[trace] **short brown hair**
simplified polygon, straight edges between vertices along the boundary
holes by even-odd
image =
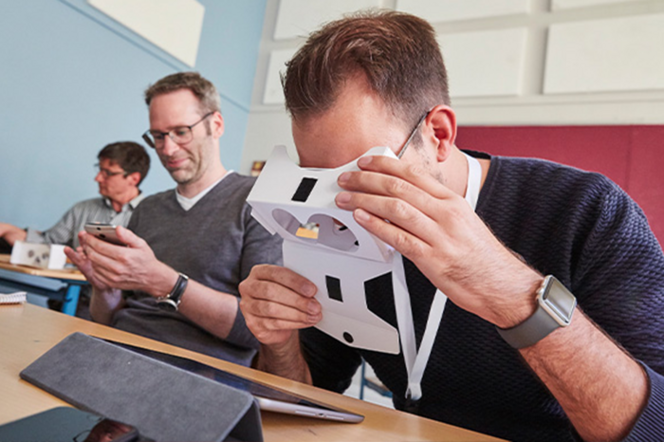
[[[310,35],[307,41],[287,64],[287,70],[282,80],[287,109],[294,120],[320,115],[332,106],[346,80],[359,72],[364,72],[371,88],[396,114],[409,124],[415,124],[427,110],[438,104],[450,104],[446,71],[441,53],[432,26],[424,20],[409,14],[393,11],[381,11],[371,10],[357,13],[329,23]]]
[[[148,87],[144,93],[145,101],[148,107],[155,96],[172,92],[183,89],[188,89],[199,99],[201,107],[201,113],[203,114],[216,111],[221,113],[221,102],[219,94],[215,86],[208,80],[203,77],[197,72],[180,72],[164,77]]]
[[[138,171],[140,175],[139,185],[147,175],[150,165],[150,158],[143,146],[137,143],[128,141],[107,144],[98,154],[98,160],[107,159],[116,163],[123,169],[126,174],[130,174]]]

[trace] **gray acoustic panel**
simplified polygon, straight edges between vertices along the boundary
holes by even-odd
[[[497,17],[512,15],[524,15],[530,12],[530,4],[529,0],[465,0],[461,1],[457,0],[397,0],[396,9],[401,11],[410,13],[421,17],[432,23],[438,23]]]
[[[633,3],[638,2],[643,0],[551,0],[551,9],[555,11],[559,10],[589,7],[608,5],[606,4],[626,3],[630,2]]]
[[[664,14],[649,14],[637,16],[556,24],[551,26],[548,41],[544,88],[545,94],[601,92],[612,92],[664,90],[664,59],[661,46],[664,39]]]
[[[205,8],[202,4],[195,0],[171,0],[167,1],[155,0],[88,0],[89,4],[155,45],[191,67],[195,66],[202,31]]]
[[[381,7],[381,0],[337,0],[333,1],[323,0],[280,0],[273,40],[280,40],[305,37],[324,23],[341,18],[345,14],[368,8]]]
[[[515,96],[521,95],[525,60],[525,51],[528,32],[526,28],[510,28],[506,29],[459,33],[439,34],[437,39],[441,48],[448,72],[450,87],[451,98],[468,97]]]

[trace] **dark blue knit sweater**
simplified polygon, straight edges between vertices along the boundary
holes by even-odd
[[[651,382],[650,402],[628,440],[664,440],[664,292],[664,256],[641,210],[620,188],[603,176],[540,160],[492,157],[490,169],[478,201],[477,212],[501,241],[543,274],[553,274],[575,294],[583,311],[633,355],[647,366]],[[423,396],[415,412],[423,416],[514,441],[566,441],[578,438],[560,405],[527,366],[518,353],[500,338],[493,325],[448,302],[422,383]],[[354,350],[313,328],[301,331],[303,347],[316,385],[336,391],[345,391],[363,356],[379,378],[394,394],[395,407],[403,410],[407,376],[402,356]],[[405,264],[418,345],[422,335],[435,289],[410,261]],[[369,308],[397,328],[396,315],[389,281],[366,294]]]

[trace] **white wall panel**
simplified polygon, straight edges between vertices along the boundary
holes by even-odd
[[[397,0],[396,9],[422,17],[433,23],[473,19],[518,14],[527,14],[529,11],[529,0]]]
[[[89,4],[138,34],[174,57],[192,67],[195,66],[205,10],[204,6],[195,0],[171,0],[167,1],[155,0],[88,0]]]
[[[551,25],[546,61],[544,89],[545,94],[562,93],[577,93],[611,91],[630,91],[664,89],[664,51],[661,46],[664,41],[664,14],[656,14],[603,20]]]
[[[525,28],[438,35],[438,40],[448,72],[451,97],[513,96],[520,94],[523,72],[524,55],[527,32]]]
[[[644,1],[642,0],[552,0],[552,10],[566,9],[587,7],[607,4],[635,2]]]
[[[340,18],[346,13],[370,7],[381,7],[381,0],[280,0],[275,30],[273,38],[276,40],[288,39],[306,36],[311,32],[319,27],[323,23]]]
[[[270,59],[267,74],[264,94],[263,99],[263,104],[279,104],[284,102],[284,97],[279,75],[285,71],[285,63],[290,60],[297,50],[295,47],[291,49],[281,50],[275,50],[270,53]]]
[[[250,170],[254,161],[264,161],[268,159],[273,150],[275,145],[286,145],[290,158],[294,161],[298,161],[298,157],[292,136],[291,129],[291,121],[289,116],[283,109],[279,112],[271,113],[265,113],[255,112],[249,115],[248,131],[246,135],[245,148],[240,171],[247,174]]]
[[[347,11],[369,6],[392,8],[415,14],[429,21],[435,26],[449,72],[451,93],[460,125],[664,124],[664,69],[662,65],[664,34],[664,0],[386,0],[369,2],[336,0],[268,0],[259,68],[256,77],[242,167],[243,172],[249,172],[252,160],[265,159],[275,144],[286,144],[292,149],[289,118],[284,108],[278,73],[288,58],[303,41],[292,37],[305,35],[318,26],[313,23],[335,19]],[[281,38],[292,38],[287,41],[275,41],[275,25]]]

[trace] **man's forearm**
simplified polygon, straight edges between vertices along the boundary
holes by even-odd
[[[26,238],[26,232],[25,230],[10,224],[0,223],[0,238],[3,238],[9,245],[13,246],[17,240],[24,241]]]
[[[647,377],[640,365],[604,333],[578,308],[569,327],[559,329],[533,346],[521,350],[523,357],[559,402],[574,426],[583,439],[589,441],[610,441],[623,439],[629,432],[647,402],[649,389]]]
[[[96,322],[101,323],[110,326],[114,313],[124,307],[125,303],[121,290],[116,289],[100,290],[93,288],[93,290],[90,302],[90,314],[92,319]]]
[[[290,340],[282,346],[277,346],[261,345],[256,366],[257,369],[300,382],[312,385],[313,383],[310,371],[301,351],[298,332],[294,332]]]
[[[198,325],[219,338],[226,339],[234,325],[238,311],[238,299],[234,295],[214,290],[190,279],[181,300],[179,308],[180,312]]]
[[[178,311],[202,328],[219,338],[226,339],[230,332],[237,316],[238,300],[234,295],[218,291],[201,284],[190,278],[180,300]],[[144,274],[137,279],[137,289],[145,292],[156,298],[167,296],[173,289],[178,279],[178,271],[159,261],[155,260],[152,266],[144,270]]]

